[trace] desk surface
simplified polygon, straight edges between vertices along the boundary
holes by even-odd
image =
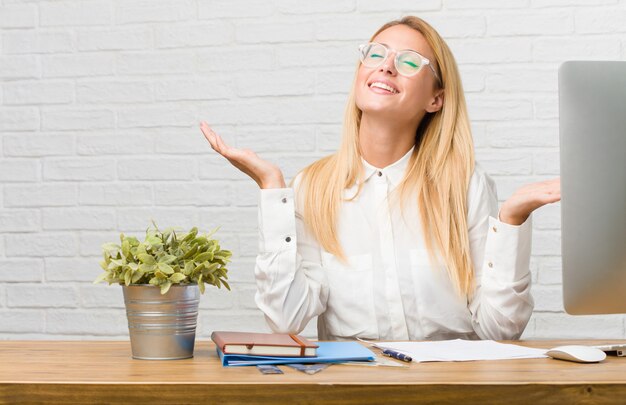
[[[212,342],[197,340],[194,359],[167,361],[135,360],[131,358],[129,341],[0,341],[0,403],[39,402],[117,402],[150,403],[265,402],[387,403],[426,402],[451,403],[461,401],[465,404],[505,398],[507,403],[564,403],[578,401],[589,403],[626,403],[626,357],[609,356],[602,363],[582,364],[549,359],[531,359],[440,363],[411,363],[408,368],[334,365],[315,375],[308,375],[284,366],[284,375],[263,375],[254,367],[222,368]],[[621,343],[625,341],[513,341],[531,347],[548,348],[564,344],[592,344]]]

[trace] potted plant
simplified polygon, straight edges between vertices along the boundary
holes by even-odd
[[[158,360],[188,358],[193,356],[200,293],[205,293],[205,284],[216,285],[219,289],[223,285],[229,290],[226,264],[230,261],[232,253],[227,250],[222,250],[217,240],[210,238],[218,229],[202,235],[195,226],[189,232],[181,234],[170,228],[161,232],[153,221],[154,228],[148,227],[143,243],[133,236],[120,235],[120,244],[108,243],[102,245],[104,260],[100,263],[104,271],[93,283],[105,281],[122,285],[128,321],[133,358]]]

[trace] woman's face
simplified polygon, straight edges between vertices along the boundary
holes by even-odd
[[[404,76],[398,73],[394,64],[395,52],[389,51],[387,58],[381,66],[374,68],[369,68],[361,64],[357,74],[355,94],[357,107],[365,114],[378,115],[404,122],[418,123],[426,112],[433,112],[440,109],[442,100],[437,100],[437,79],[428,66],[424,66],[416,75],[409,77]],[[372,41],[386,44],[390,49],[401,50],[410,49],[416,51],[434,63],[435,58],[433,52],[421,33],[405,25],[400,24],[388,28],[378,34]],[[378,81],[380,81],[394,88],[397,92],[390,92],[370,85]]]

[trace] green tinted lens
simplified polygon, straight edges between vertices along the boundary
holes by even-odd
[[[401,52],[398,56],[397,62],[398,60],[397,68],[400,73],[406,75],[412,75],[418,73],[422,66],[422,59],[416,53],[412,52]]]
[[[375,67],[381,64],[384,60],[386,55],[386,51],[385,47],[379,44],[370,44],[365,46],[362,52],[361,58],[364,65],[370,67]]]

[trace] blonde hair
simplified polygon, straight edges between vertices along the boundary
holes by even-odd
[[[421,33],[434,52],[435,67],[442,82],[436,86],[444,92],[443,106],[439,111],[425,114],[416,131],[416,144],[403,179],[398,186],[403,208],[407,196],[416,194],[425,242],[431,260],[436,261],[438,251],[445,262],[449,276],[459,295],[471,296],[474,286],[474,273],[470,254],[467,218],[467,191],[474,168],[474,151],[470,125],[460,77],[455,60],[448,46],[436,31],[426,21],[414,16],[409,16],[384,24],[372,37],[394,25],[403,24]],[[303,216],[305,224],[323,248],[346,263],[346,257],[337,237],[337,222],[339,210],[343,201],[343,190],[351,187],[359,180],[358,192],[349,201],[359,196],[362,186],[363,175],[359,141],[359,131],[362,113],[355,101],[356,73],[344,113],[341,144],[337,152],[321,159],[303,169],[299,188],[303,199]]]

